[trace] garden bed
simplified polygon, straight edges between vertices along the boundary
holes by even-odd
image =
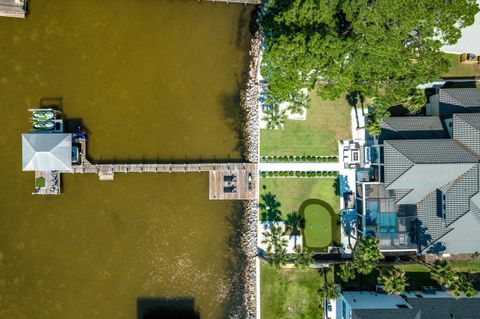
[[[272,171],[261,171],[261,178],[335,178],[339,175],[337,171]]]
[[[304,156],[298,156],[292,155],[288,156],[287,155],[283,156],[261,156],[261,162],[268,163],[309,163],[313,162],[317,163],[328,162],[338,162],[338,156],[314,156],[310,155]]]

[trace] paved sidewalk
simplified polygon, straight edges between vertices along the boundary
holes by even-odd
[[[260,171],[273,171],[271,172],[278,171],[306,171],[304,172],[313,171],[340,171],[342,168],[341,164],[337,162],[323,162],[319,163],[311,162],[305,163],[259,163],[258,166]]]

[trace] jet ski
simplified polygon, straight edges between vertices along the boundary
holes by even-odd
[[[34,111],[32,114],[34,120],[44,121],[52,119],[55,117],[55,112],[48,110],[43,111],[43,110],[41,111]]]
[[[51,130],[55,127],[55,123],[52,121],[38,121],[33,124],[33,128],[37,130]]]

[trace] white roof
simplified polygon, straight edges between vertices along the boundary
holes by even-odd
[[[472,53],[480,56],[480,12],[476,14],[474,23],[472,25],[462,29],[461,34],[461,38],[455,44],[451,45],[446,45],[441,48],[441,50],[447,53],[453,53],[457,54],[468,53]],[[477,0],[477,4],[480,5],[480,0]]]
[[[23,171],[50,171],[54,170],[67,171],[72,169],[72,134],[66,133],[34,133],[30,134],[22,134],[22,165]]]

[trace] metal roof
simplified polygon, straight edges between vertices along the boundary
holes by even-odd
[[[22,167],[24,171],[51,171],[53,170],[68,171],[72,169],[72,134],[66,133],[32,133],[28,134],[22,134]]]

